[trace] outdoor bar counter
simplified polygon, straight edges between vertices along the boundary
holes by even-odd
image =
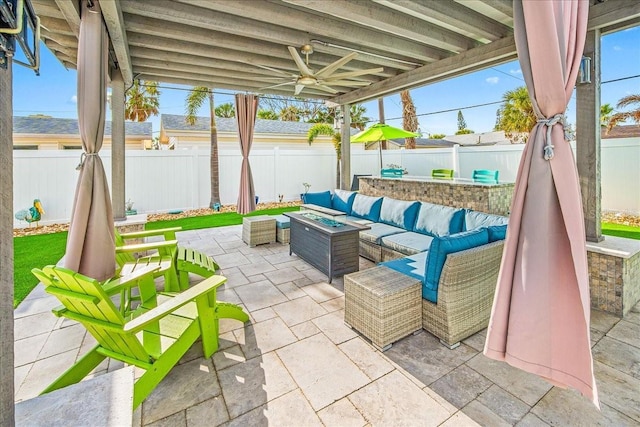
[[[386,196],[402,200],[416,200],[460,208],[467,208],[482,212],[508,216],[514,189],[514,182],[509,182],[494,184],[474,182],[470,179],[459,178],[449,179],[436,179],[429,177],[422,177],[406,175],[400,178],[392,178],[369,176],[363,176],[359,178],[359,192],[365,195],[376,196]]]

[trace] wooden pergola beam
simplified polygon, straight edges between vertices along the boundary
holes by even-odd
[[[130,86],[133,81],[133,77],[131,61],[129,53],[129,47],[124,22],[123,16],[119,2],[115,1],[104,1],[100,3],[103,16],[118,64],[125,87]]]

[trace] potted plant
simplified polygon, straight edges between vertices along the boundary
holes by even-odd
[[[302,184],[305,190],[304,189],[304,193],[301,193],[300,196],[301,200],[304,201],[304,195],[308,193],[309,189],[311,186],[312,185],[306,182],[303,182]]]

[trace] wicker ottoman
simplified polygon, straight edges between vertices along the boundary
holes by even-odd
[[[260,216],[243,217],[243,223],[242,240],[251,247],[262,244],[275,242],[276,234],[276,221],[274,217],[264,215]]]
[[[421,281],[385,267],[379,266],[346,275],[344,279],[345,303],[345,323],[369,339],[375,347],[383,351],[391,347],[392,343],[410,334],[421,330],[422,326],[421,309]]]
[[[282,243],[289,243],[290,239],[290,220],[288,216],[282,215],[276,215],[274,217],[276,221],[276,241]]]

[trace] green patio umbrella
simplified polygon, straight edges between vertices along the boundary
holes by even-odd
[[[385,124],[376,124],[351,137],[350,141],[351,143],[358,142],[372,142],[402,138],[415,137],[419,137],[418,133],[411,132]],[[382,169],[382,153],[381,144],[378,144],[379,152],[380,169]]]

